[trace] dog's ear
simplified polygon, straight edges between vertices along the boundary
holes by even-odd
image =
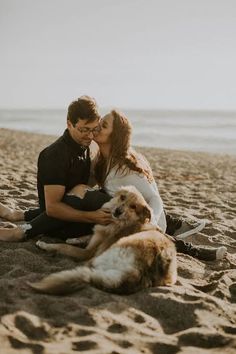
[[[150,221],[151,219],[151,211],[149,207],[145,206],[144,205],[140,214],[140,221],[143,223],[147,222],[146,221],[146,220]]]

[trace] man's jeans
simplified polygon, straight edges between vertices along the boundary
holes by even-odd
[[[25,212],[25,221],[27,221],[31,228],[25,232],[27,238],[28,238],[42,234],[47,234],[51,236],[62,238],[73,237],[85,235],[92,233],[93,226],[95,225],[90,223],[74,222],[70,222],[54,218],[47,215],[46,212],[39,209],[32,209]],[[66,204],[78,210],[87,211],[94,211],[101,208],[104,203],[108,202],[111,198],[109,195],[101,191],[87,191],[83,199],[76,196],[68,195],[65,196],[62,201]]]

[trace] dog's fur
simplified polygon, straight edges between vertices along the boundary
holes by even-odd
[[[87,283],[109,292],[126,294],[138,291],[140,289],[158,285],[170,285],[175,283],[177,277],[176,254],[175,246],[171,240],[164,235],[156,228],[150,226],[151,211],[143,197],[133,186],[122,187],[112,200],[105,204],[103,208],[108,208],[113,216],[114,222],[105,226],[97,224],[94,228],[94,233],[86,251],[70,245],[60,244],[48,244],[39,241],[38,246],[43,249],[49,251],[55,250],[60,253],[75,257],[82,261],[88,261],[83,265],[79,266],[74,269],[57,273],[50,275],[39,282],[30,284],[36,291],[53,294],[62,294],[74,291]]]

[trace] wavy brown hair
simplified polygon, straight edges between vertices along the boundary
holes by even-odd
[[[96,159],[94,171],[96,180],[100,186],[103,186],[107,176],[111,170],[116,167],[116,172],[121,171],[124,175],[129,173],[130,170],[137,172],[143,175],[147,178],[149,182],[153,181],[153,176],[151,168],[148,162],[143,155],[138,153],[130,147],[132,127],[127,117],[122,113],[116,110],[112,110],[110,113],[113,117],[113,129],[110,137],[111,141],[111,147],[110,156],[109,160],[105,159],[101,153],[99,152]]]

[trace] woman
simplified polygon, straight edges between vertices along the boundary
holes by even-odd
[[[108,195],[113,196],[118,189],[122,186],[129,185],[135,186],[142,194],[147,202],[151,207],[153,211],[151,222],[155,225],[158,225],[164,233],[166,230],[166,220],[162,201],[149,164],[143,155],[139,154],[133,149],[130,148],[131,128],[132,130],[129,120],[123,115],[114,110],[102,119],[101,130],[94,138],[99,147],[98,153],[94,161],[94,176],[95,180],[98,184]]]
[[[109,200],[121,186],[128,185],[133,185],[140,191],[147,202],[151,207],[153,211],[151,222],[161,228],[163,232],[167,232],[171,235],[181,234],[181,236],[185,236],[181,232],[182,222],[177,219],[177,226],[171,229],[169,224],[172,220],[169,216],[167,225],[162,201],[149,164],[145,158],[130,147],[131,131],[131,126],[127,118],[122,114],[113,110],[102,119],[100,132],[94,134],[94,139],[99,146],[99,150],[93,162],[93,175],[91,179],[98,184],[100,189],[106,193],[105,201]],[[226,252],[225,247],[210,249],[201,248],[179,240],[174,242],[176,242],[177,250],[205,260],[211,260],[223,258]],[[92,191],[90,186],[80,185],[72,189],[68,196],[65,197],[64,202],[67,203],[67,199],[74,196],[75,200],[75,208],[82,210],[95,210],[92,204],[96,204],[93,194],[96,195],[97,191]],[[193,234],[194,232],[199,231],[203,228],[203,224],[198,224],[196,228],[187,231],[187,235]],[[52,218],[53,228],[57,223],[59,228],[62,221]],[[41,233],[45,232],[42,225]],[[19,212],[18,221],[20,216],[22,212]]]

